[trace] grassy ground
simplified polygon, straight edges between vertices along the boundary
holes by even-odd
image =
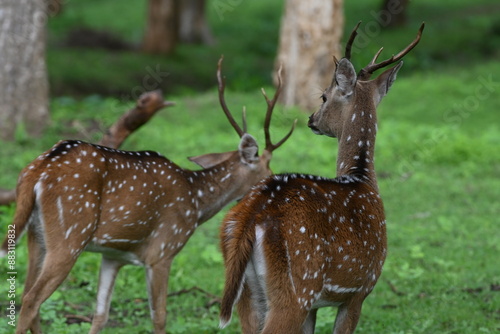
[[[379,108],[379,134],[377,138],[376,165],[388,220],[389,255],[380,282],[365,303],[357,333],[497,333],[500,329],[500,272],[498,265],[500,235],[498,226],[500,187],[500,99],[500,64],[497,60],[499,35],[498,6],[495,1],[482,0],[474,3],[463,1],[434,3],[428,0],[411,4],[411,25],[399,31],[380,31],[354,60],[360,67],[381,44],[390,53],[407,43],[422,20],[428,22],[422,43],[407,58],[396,83]],[[111,26],[117,34],[136,44],[140,40],[143,21],[139,14],[143,1],[131,1],[119,11],[126,20],[112,19],[117,1],[68,1],[66,12],[50,22],[51,42],[49,61],[54,97],[52,101],[53,123],[43,138],[34,141],[20,129],[15,142],[3,143],[0,155],[0,187],[13,188],[18,170],[60,138],[78,138],[93,141],[130,105],[124,95],[132,95],[131,87],[140,87],[147,67],[164,66],[171,74],[165,79],[167,98],[178,102],[177,106],[163,111],[125,143],[124,149],[156,149],[184,167],[197,168],[184,157],[215,151],[234,150],[238,139],[222,115],[213,85],[216,60],[221,53],[226,54],[227,100],[234,112],[247,105],[250,132],[263,142],[262,123],[265,104],[257,89],[268,85],[277,35],[280,5],[263,1],[243,2],[221,19],[211,6],[212,25],[220,43],[210,49],[199,46],[184,46],[172,57],[142,56],[134,52],[112,54],[95,50],[72,50],[58,46],[67,28],[82,25],[100,28]],[[218,304],[213,302],[223,289],[223,267],[218,245],[218,226],[223,216],[222,212],[200,228],[176,259],[171,272],[170,292],[181,292],[168,298],[168,333],[217,333]],[[285,134],[294,118],[298,118],[298,128],[288,142],[273,155],[272,167],[275,172],[294,171],[334,177],[335,140],[313,135],[306,126],[308,115],[299,110],[277,107],[271,133],[277,138]],[[83,333],[90,327],[87,323],[68,324],[75,320],[70,315],[91,316],[94,308],[99,255],[83,254],[65,282],[43,306],[42,315],[46,333]],[[103,333],[147,333],[151,331],[143,269],[129,266],[121,270],[115,289],[109,325]],[[346,4],[347,28],[360,19],[367,23],[374,19],[370,12],[371,1]],[[17,247],[17,306],[24,281],[26,258],[25,239]],[[321,309],[316,332],[330,334],[335,310]],[[0,231],[2,236],[12,218],[14,207],[0,207]],[[3,283],[0,287],[0,307],[7,308],[7,287]],[[190,83],[194,77],[199,84],[196,89],[174,88],[178,82]],[[1,317],[0,332],[12,332],[6,317]],[[238,323],[235,318],[225,333],[239,333]],[[88,96],[94,87],[101,96]],[[112,98],[102,97],[107,93],[119,94]]]

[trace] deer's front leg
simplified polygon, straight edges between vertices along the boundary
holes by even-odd
[[[111,298],[116,278],[118,272],[124,264],[121,262],[109,259],[104,256],[102,258],[99,280],[96,309],[92,322],[92,326],[88,334],[97,334],[103,329],[108,320]]]
[[[151,266],[146,266],[146,274],[148,289],[150,309],[155,334],[165,334],[166,318],[166,304],[169,273],[171,265],[171,260],[163,260],[165,261],[160,261]]]

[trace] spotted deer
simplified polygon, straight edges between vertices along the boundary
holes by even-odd
[[[371,62],[357,74],[350,60],[351,49],[359,23],[353,31],[347,44],[345,57],[338,62],[335,58],[336,67],[331,85],[322,94],[323,103],[318,111],[311,115],[308,125],[315,134],[336,137],[338,141],[337,176],[333,179],[311,175],[293,174],[273,175],[258,183],[225,217],[221,226],[221,244],[226,270],[226,278],[220,314],[220,327],[224,327],[230,322],[233,308],[236,303],[243,333],[282,334],[314,333],[317,309],[329,306],[338,307],[333,333],[340,334],[353,333],[360,317],[362,303],[373,289],[380,275],[386,255],[386,225],[383,204],[379,194],[373,160],[377,127],[376,107],[392,85],[402,62],[384,72],[375,79],[370,80],[370,75],[377,70],[398,61],[419,43],[424,25],[420,29],[415,40],[397,55],[379,63],[375,63],[381,51],[377,53]]]
[[[96,309],[90,333],[98,333],[107,323],[112,292],[117,273],[126,263],[145,267],[154,334],[165,333],[167,285],[171,263],[198,226],[213,216],[231,201],[241,198],[256,183],[271,173],[269,165],[273,151],[282,145],[293,132],[294,125],[287,135],[276,144],[271,143],[269,129],[272,113],[280,91],[279,87],[272,100],[265,95],[267,110],[264,125],[266,144],[263,154],[259,156],[257,141],[246,131],[245,116],[243,130],[234,120],[226,104],[224,96],[225,82],[221,75],[221,57],[217,71],[220,103],[225,114],[241,139],[237,151],[202,155],[189,159],[205,169],[197,171],[183,169],[158,153],[148,151],[134,152],[124,151],[72,140],[61,141],[31,163],[21,172],[17,188],[17,208],[13,223],[17,239],[27,228],[29,265],[16,333],[40,333],[39,308],[63,281],[83,251],[98,252],[102,254]],[[4,252],[8,252],[9,242],[7,237],[2,247]]]

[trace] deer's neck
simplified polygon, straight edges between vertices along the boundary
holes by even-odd
[[[366,108],[360,107],[367,104],[358,104],[353,107],[353,112],[348,115],[344,122],[342,134],[338,139],[339,143],[337,163],[337,176],[350,175],[358,177],[370,184],[376,189],[378,189],[374,165],[374,154],[375,140],[377,129],[377,123],[375,107],[371,106]]]
[[[188,180],[191,184],[191,192],[194,199],[193,202],[195,204],[198,217],[198,224],[201,224],[212,217],[226,205],[237,197],[237,183],[236,176],[233,172],[232,163],[226,163],[204,170],[191,172]]]

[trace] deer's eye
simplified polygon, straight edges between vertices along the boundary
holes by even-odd
[[[322,93],[321,98],[324,104],[327,100],[326,96],[324,93],[323,95]]]

